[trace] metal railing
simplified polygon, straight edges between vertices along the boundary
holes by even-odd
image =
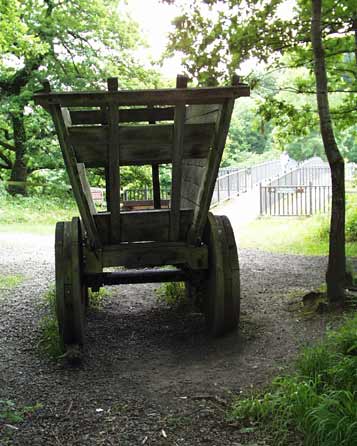
[[[325,213],[329,211],[332,191],[331,186],[323,185],[310,185],[276,185],[260,186],[260,215],[267,216],[309,216],[319,212]]]

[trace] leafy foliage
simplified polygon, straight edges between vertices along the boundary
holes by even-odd
[[[28,174],[43,168],[54,169],[63,166],[53,126],[47,113],[39,107],[34,108],[32,100],[33,93],[40,88],[40,82],[48,77],[54,89],[92,89],[104,87],[103,80],[110,76],[119,76],[121,88],[158,85],[159,75],[152,70],[146,69],[137,62],[135,52],[139,45],[143,43],[137,26],[125,12],[123,0],[119,3],[113,0],[95,0],[91,2],[76,0],[69,2],[54,0],[40,0],[10,1],[2,0],[0,4],[1,25],[0,30],[0,86],[0,169],[3,169],[2,178],[8,180],[11,172],[12,187],[20,192],[24,192]]]
[[[261,395],[253,395],[248,398],[238,399],[233,408],[230,417],[239,420],[245,426],[257,421],[266,433],[274,438],[274,444],[287,446],[296,435],[301,436],[305,445],[310,446],[316,445],[333,446],[338,445],[351,446],[357,443],[357,426],[356,422],[357,408],[356,390],[357,386],[357,375],[356,371],[357,361],[356,353],[357,349],[357,317],[352,317],[339,330],[329,332],[325,341],[313,347],[305,348],[296,361],[296,370],[294,374],[276,378],[267,392]]]

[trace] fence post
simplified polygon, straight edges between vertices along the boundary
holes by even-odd
[[[310,206],[310,215],[313,215],[312,199],[312,183],[310,180],[309,185],[309,190]]]
[[[218,177],[217,182],[217,201],[219,204],[220,200],[220,181]]]
[[[259,192],[260,202],[260,214],[262,217],[263,213],[263,201],[262,192],[263,194],[262,186],[262,182],[260,182],[259,185],[259,190],[260,194]]]
[[[229,199],[230,197],[230,174],[228,174],[227,179],[228,196]]]

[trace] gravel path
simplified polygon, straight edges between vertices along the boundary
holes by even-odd
[[[6,233],[0,235],[0,271],[5,274],[25,274],[25,281],[15,289],[0,292],[0,400],[10,399],[20,406],[41,403],[42,408],[15,428],[0,426],[0,445],[64,445],[209,445],[220,446],[249,444],[249,438],[225,420],[227,405],[234,394],[265,383],[283,367],[287,366],[301,344],[319,336],[324,330],[323,320],[301,321],[287,310],[287,302],[296,290],[307,290],[322,283],[326,264],[325,259],[269,254],[255,250],[242,250],[240,254],[242,277],[242,319],[240,332],[220,339],[211,339],[206,335],[201,315],[188,310],[175,311],[157,302],[154,285],[130,285],[113,287],[111,295],[101,310],[92,310],[88,316],[87,343],[84,363],[78,368],[72,368],[49,360],[38,352],[39,330],[38,326],[44,310],[39,305],[42,295],[54,281],[53,237]]]

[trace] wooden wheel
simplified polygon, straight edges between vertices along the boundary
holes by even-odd
[[[203,285],[204,301],[204,311],[208,327],[211,333],[215,336],[219,336],[231,331],[237,327],[239,322],[240,306],[240,284],[238,254],[233,232],[229,219],[225,216],[216,216],[209,213],[204,235],[204,242],[208,245],[209,257],[209,264],[207,277],[204,281]]]
[[[56,226],[55,253],[56,281],[56,307],[60,338],[65,346],[73,344],[83,344],[84,338],[84,318],[86,299],[86,287],[83,280],[83,267],[82,244],[81,230],[79,218],[73,218],[72,222],[59,222]]]

